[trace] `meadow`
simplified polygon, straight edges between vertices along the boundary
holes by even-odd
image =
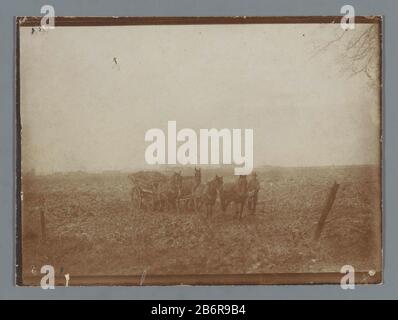
[[[23,197],[22,206],[22,264],[23,276],[38,275],[41,265],[52,264],[56,271],[76,275],[139,275],[143,273],[158,275],[203,274],[238,274],[338,272],[343,265],[349,264],[362,271],[380,270],[381,258],[381,220],[379,168],[370,166],[295,168],[263,167],[256,169],[261,186],[257,211],[254,215],[245,210],[243,219],[238,219],[231,207],[224,215],[216,202],[214,215],[207,219],[204,212],[198,214],[187,209],[179,213],[173,210],[163,212],[134,208],[130,197],[132,185],[127,173],[120,172],[90,173],[81,172],[49,175],[24,175],[22,182]],[[332,185],[335,181],[340,184],[332,209],[329,213],[319,241],[314,241],[314,233]],[[203,169],[204,180],[211,178],[215,173],[223,175],[225,182],[234,178],[230,171],[218,169]],[[42,215],[45,219],[43,235]],[[183,174],[191,174],[188,168]]]

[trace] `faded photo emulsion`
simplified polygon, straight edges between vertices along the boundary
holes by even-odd
[[[381,126],[381,17],[357,17],[354,28],[341,28],[340,17],[272,18],[90,18],[56,17],[54,29],[41,28],[38,18],[17,19],[17,99],[19,155],[17,220],[19,233],[17,280],[18,285],[40,286],[45,276],[59,286],[86,285],[269,284],[340,284],[344,277],[357,283],[382,283]]]

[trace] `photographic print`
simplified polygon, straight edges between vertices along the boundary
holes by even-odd
[[[40,286],[44,278],[53,277],[56,285],[107,285],[340,284],[344,276],[358,284],[382,283],[382,209],[381,182],[382,146],[381,17],[356,17],[353,25],[344,25],[339,17],[216,17],[209,18],[55,17],[53,26],[43,26],[39,17],[17,18],[16,87],[18,141],[17,200],[17,285]]]

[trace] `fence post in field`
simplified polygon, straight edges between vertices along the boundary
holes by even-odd
[[[335,200],[336,196],[339,186],[335,180],[334,184],[331,189],[324,208],[318,223],[316,231],[315,230],[314,240],[319,240],[328,215],[332,207]]]
[[[43,206],[44,207],[40,208],[40,216],[41,234],[41,238],[44,243],[46,240],[46,226],[45,215],[46,207],[45,202],[43,202]]]

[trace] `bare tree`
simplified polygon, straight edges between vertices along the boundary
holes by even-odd
[[[371,80],[375,80],[379,76],[378,72],[379,66],[379,28],[378,24],[368,24],[363,29],[362,25],[352,30],[349,29],[345,30],[341,29],[334,39],[328,42],[324,45],[316,49],[314,56],[322,53],[335,46],[342,46],[341,60],[343,60],[344,70],[349,72],[349,76],[354,76],[363,73]]]

